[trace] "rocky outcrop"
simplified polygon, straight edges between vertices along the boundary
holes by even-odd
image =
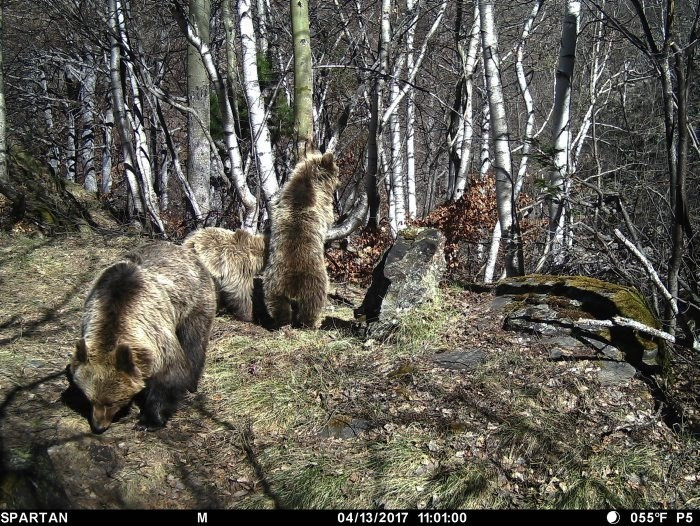
[[[533,275],[506,279],[497,284],[494,309],[504,313],[504,328],[541,335],[541,343],[547,347],[550,359],[597,358],[611,363],[602,373],[601,381],[612,382],[619,376],[628,378],[635,373],[628,364],[646,372],[659,366],[659,348],[655,341],[627,327],[587,329],[576,322],[581,319],[607,320],[617,316],[633,319],[653,328],[659,328],[659,324],[640,295],[635,289],[591,278],[578,276],[562,276]]]
[[[371,285],[360,307],[355,310],[355,317],[367,322],[367,337],[382,338],[388,336],[397,326],[399,317],[407,313],[436,296],[439,283],[445,271],[445,260],[444,255],[445,237],[439,230],[432,228],[408,228],[400,232],[393,246],[386,251],[374,269]]]

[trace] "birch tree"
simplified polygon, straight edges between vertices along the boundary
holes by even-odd
[[[304,0],[290,0],[290,8],[293,37],[294,67],[294,130],[296,146],[296,159],[303,159],[307,149],[314,144],[314,135],[312,101],[313,79],[308,6],[308,2]]]
[[[251,231],[255,230],[254,226],[257,213],[257,200],[248,187],[243,168],[240,150],[235,130],[234,114],[225,81],[215,64],[209,46],[200,39],[197,27],[188,21],[184,14],[182,7],[174,2],[173,7],[177,21],[188,40],[199,52],[208,74],[216,89],[219,107],[221,114],[225,145],[230,167],[231,176],[244,209],[243,214],[242,228]]]
[[[102,117],[102,154],[101,165],[100,194],[105,195],[111,191],[112,183],[111,170],[112,172],[112,135],[114,124],[114,117],[111,96],[107,95],[105,98],[105,108]]]
[[[274,160],[269,131],[266,120],[266,113],[264,101],[261,93],[257,68],[257,47],[250,0],[238,0],[238,5],[240,20],[240,30],[242,54],[243,88],[247,101],[254,149],[257,162],[257,168],[261,186],[267,203],[271,202],[273,196],[275,196],[279,189],[274,167]]]
[[[206,219],[211,209],[210,202],[211,187],[210,182],[211,165],[210,154],[210,146],[206,135],[210,128],[210,101],[209,78],[200,53],[191,43],[187,49],[187,90],[188,104],[193,111],[187,116],[188,138],[187,179],[194,193],[202,218]],[[203,43],[208,45],[210,40],[209,27],[211,12],[210,0],[189,0],[189,12],[190,22],[198,28],[199,36]]]
[[[486,87],[488,94],[491,128],[493,136],[494,158],[493,166],[496,174],[496,195],[501,235],[505,238],[505,270],[507,276],[519,275],[523,274],[523,266],[518,227],[515,212],[515,204],[517,197],[513,195],[513,183],[510,144],[505,107],[500,77],[500,61],[492,0],[479,0],[484,68],[486,79]],[[493,253],[489,258],[493,261]]]
[[[552,118],[552,141],[554,150],[553,169],[550,173],[550,190],[554,194],[550,197],[549,212],[549,249],[554,255],[555,263],[561,263],[563,259],[563,250],[565,242],[566,216],[566,206],[568,194],[571,163],[571,117],[570,113],[571,95],[571,90],[574,68],[576,45],[580,18],[581,2],[576,0],[567,0],[561,35],[561,43],[555,83],[555,100]]]
[[[461,2],[458,8],[459,12],[456,31],[456,44],[461,70],[460,79],[457,86],[455,96],[455,104],[452,112],[451,127],[452,132],[448,140],[451,153],[450,173],[448,191],[448,197],[457,200],[464,194],[468,181],[468,171],[471,163],[472,141],[474,128],[473,121],[473,91],[474,75],[477,64],[477,56],[480,40],[479,30],[480,26],[479,10],[478,3],[474,3],[473,20],[468,37],[466,50],[459,30],[461,10]]]
[[[143,168],[150,170],[148,159],[143,157],[143,152],[137,152],[132,141],[133,134],[127,113],[121,73],[122,69],[122,58],[121,47],[125,46],[125,53],[129,50],[126,35],[125,15],[121,0],[108,0],[108,21],[110,29],[110,74],[112,99],[114,106],[115,119],[120,136],[123,152],[126,176],[130,191],[137,211],[147,214],[159,232],[165,233],[165,229],[160,218],[153,196],[151,179],[142,172]],[[137,149],[143,145],[140,139],[136,138]],[[135,83],[132,64],[131,77]],[[128,65],[125,69],[129,75]]]
[[[93,54],[89,52],[83,60],[80,77],[80,89],[79,98],[81,106],[81,122],[82,128],[80,140],[80,149],[81,167],[84,180],[84,187],[89,192],[97,193],[97,176],[95,166],[95,117],[97,73]]]
[[[39,67],[39,82],[44,100],[43,105],[43,110],[44,120],[48,134],[52,137],[55,132],[52,106],[49,94],[48,83],[46,75],[45,66],[43,65]],[[52,174],[59,175],[60,151],[55,141],[52,139],[47,154],[47,162]]]

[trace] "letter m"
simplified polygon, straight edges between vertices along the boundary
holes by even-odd
[[[197,523],[207,523],[207,512],[198,512],[197,515]]]

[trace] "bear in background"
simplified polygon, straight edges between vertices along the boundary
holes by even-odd
[[[328,279],[324,256],[325,236],[333,221],[333,195],[339,181],[338,170],[332,153],[316,154],[309,155],[297,164],[289,180],[282,190],[272,210],[271,218],[268,262],[263,275],[263,283],[265,302],[269,313],[277,327],[292,323],[300,326],[318,328],[321,320],[321,312],[325,305],[328,287]],[[293,305],[296,312],[293,320]]]
[[[266,260],[267,244],[266,236],[254,235],[242,230],[232,231],[216,227],[207,227],[193,232],[184,240],[183,246],[193,251],[213,277],[218,290],[219,299],[218,308],[231,314],[244,321],[253,321],[253,301],[254,279],[263,269]]]
[[[106,268],[94,282],[85,302],[81,336],[69,366],[72,383],[86,396],[92,406],[91,425],[93,432],[100,433],[106,430],[119,411],[126,408],[141,391],[145,396],[141,411],[142,423],[151,428],[161,427],[173,413],[179,400],[187,390],[195,392],[202,372],[210,331],[216,310],[216,290],[212,278],[192,251],[168,242],[158,242],[146,245]]]

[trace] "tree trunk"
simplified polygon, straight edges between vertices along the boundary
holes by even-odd
[[[474,74],[477,63],[477,54],[479,47],[479,39],[480,19],[478,5],[475,1],[474,12],[474,18],[470,33],[467,56],[463,62],[464,74],[464,109],[460,116],[462,129],[461,146],[459,154],[459,164],[455,171],[455,184],[453,198],[458,199],[463,195],[468,183],[468,173],[471,161],[471,154],[473,131],[473,88]]]
[[[415,219],[417,214],[415,171],[415,91],[411,90],[408,95],[406,115],[406,172],[407,194],[408,218],[410,220]],[[415,64],[414,51],[415,24],[411,24],[407,31],[406,40],[407,59],[406,57],[407,68],[409,72],[413,69]],[[415,0],[407,0],[406,3],[409,14],[412,17],[415,7]]]
[[[390,187],[389,197],[392,198],[390,209],[390,217],[394,236],[406,227],[406,210],[404,170],[402,140],[402,135],[398,111],[394,111],[389,119],[390,137],[391,135],[390,162],[391,177],[389,181],[387,173],[387,186]],[[392,79],[390,95],[393,102],[399,93],[398,81]],[[392,75],[394,79],[399,78],[401,74],[400,69],[396,69]]]
[[[491,167],[490,142],[491,124],[489,100],[486,76],[486,68],[484,67],[482,71],[482,76],[484,88],[482,98],[481,138],[480,163],[480,177],[484,179]],[[482,60],[485,64],[485,57],[482,50]]]
[[[124,13],[120,0],[109,0],[108,4],[110,32],[110,69],[111,89],[115,118],[122,145],[126,177],[134,203],[138,211],[147,213],[159,232],[166,233],[153,202],[149,199],[150,181],[140,172],[140,163],[136,162],[137,155],[131,142],[131,130],[127,118],[127,110],[125,102],[121,74],[121,51],[120,46],[126,44],[126,39],[124,21]]]
[[[259,52],[263,58],[267,56],[269,44],[268,41],[268,16],[267,7],[264,0],[257,0],[256,10],[257,14],[259,35],[258,42]]]
[[[88,54],[82,67],[80,85],[81,119],[82,129],[80,141],[80,153],[82,173],[84,178],[84,187],[89,192],[97,193],[97,180],[94,157],[95,155],[95,144],[94,137],[96,97],[96,68],[95,61],[92,55]]]
[[[194,193],[201,215],[199,219],[206,221],[211,210],[210,201],[211,183],[211,156],[210,145],[206,134],[210,129],[210,98],[209,79],[200,53],[191,43],[187,49],[187,87],[188,103],[197,116],[190,113],[187,118],[188,138],[187,179]],[[209,28],[211,12],[211,5],[210,0],[189,0],[189,19],[191,24],[197,27],[198,34],[203,43],[209,45],[210,41]]]
[[[255,153],[257,158],[257,168],[262,190],[268,204],[277,193],[279,188],[274,167],[274,157],[272,149],[270,135],[266,120],[265,104],[260,89],[257,68],[257,47],[250,0],[239,0],[238,4],[240,19],[240,29],[242,49],[243,83],[245,95],[248,103],[249,117]]]
[[[550,198],[549,213],[549,250],[553,253],[555,263],[562,263],[564,254],[566,222],[566,206],[568,195],[568,179],[570,175],[571,163],[571,121],[570,112],[571,86],[573,77],[576,45],[580,14],[581,2],[574,0],[568,0],[562,28],[560,52],[556,75],[554,111],[552,117],[552,141],[554,149],[554,169],[550,174],[550,187],[555,194]]]
[[[174,11],[178,23],[190,42],[199,51],[210,78],[214,84],[216,91],[221,114],[224,137],[230,166],[231,176],[245,210],[242,227],[249,231],[255,231],[255,221],[257,213],[257,200],[248,187],[242,167],[242,162],[235,129],[233,110],[226,85],[215,65],[208,45],[202,42],[197,32],[187,20],[182,11],[176,7]]]
[[[46,77],[46,73],[43,67],[39,67],[39,78],[43,96],[45,97],[43,112],[46,126],[48,134],[52,136],[55,132],[54,125],[52,107],[49,94],[48,86],[48,82]],[[56,143],[52,141],[47,153],[47,162],[52,173],[52,174],[57,176],[59,172],[60,152]]]
[[[518,225],[516,221],[510,146],[505,107],[500,77],[500,63],[493,9],[493,0],[479,0],[484,67],[485,71],[494,148],[494,167],[496,174],[496,194],[499,220],[502,235],[505,240],[505,270],[507,276],[521,275],[523,271]]]
[[[294,128],[296,143],[296,159],[303,159],[308,148],[314,149],[314,135],[312,105],[313,92],[312,59],[310,41],[308,2],[304,0],[291,0],[290,5],[291,19],[293,32],[294,68],[294,115],[295,121]]]
[[[516,177],[514,195],[516,199],[519,194],[522,187],[527,169],[528,162],[533,136],[535,120],[535,116],[533,99],[529,88],[529,84],[525,74],[523,63],[524,59],[524,46],[530,34],[532,27],[544,0],[537,0],[533,7],[530,15],[527,19],[523,27],[520,40],[516,49],[516,73],[522,97],[526,108],[527,116],[523,140],[522,151],[518,173]]]
[[[102,126],[103,134],[102,158],[101,167],[100,192],[104,196],[111,191],[112,181],[111,173],[112,169],[112,155],[111,151],[112,145],[112,134],[114,126],[114,121],[113,106],[110,94],[105,97],[106,104],[102,119],[103,127]]]
[[[76,178],[76,156],[77,152],[76,147],[76,137],[75,116],[76,110],[70,102],[65,103],[66,125],[67,133],[65,147],[65,154],[66,172],[64,178],[66,181],[75,182]]]

